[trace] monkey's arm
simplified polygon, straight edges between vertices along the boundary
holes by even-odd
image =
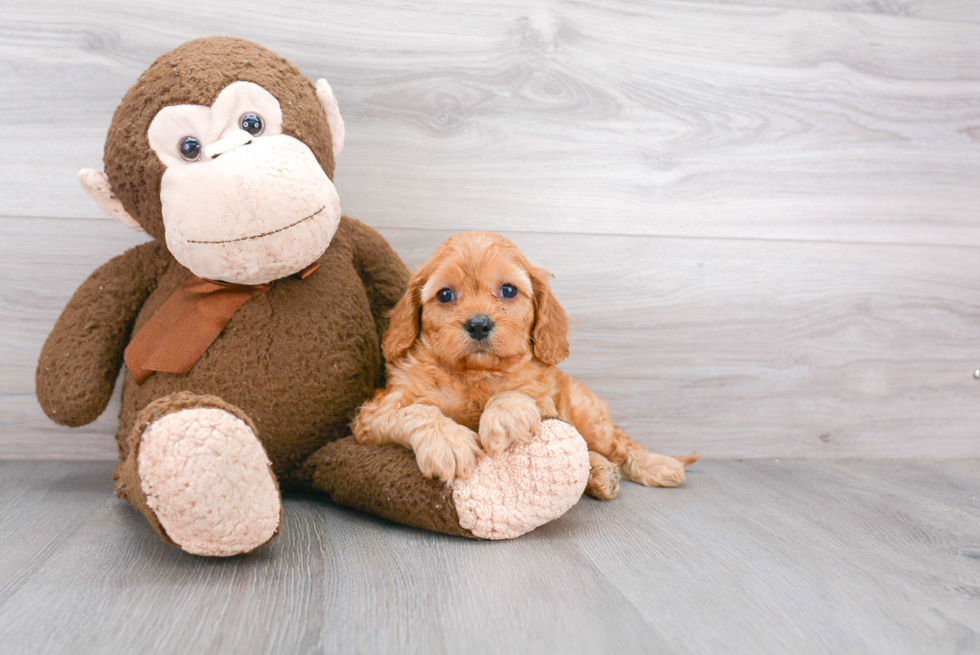
[[[157,283],[170,260],[164,245],[156,240],[135,247],[112,259],[98,269],[78,288],[58,319],[41,352],[36,373],[36,394],[44,412],[57,423],[74,427],[91,423],[103,412],[111,396],[123,359],[123,353],[138,312]]]
[[[409,273],[407,268],[385,239],[375,230],[354,219],[343,217],[341,222],[347,229],[348,237],[354,248],[354,264],[365,286],[376,326],[379,340],[388,327],[390,311],[405,293]]]

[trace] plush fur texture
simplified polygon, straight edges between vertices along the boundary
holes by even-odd
[[[149,124],[149,144],[166,168],[159,188],[168,249],[178,261],[200,277],[242,284],[263,284],[298,272],[325,252],[340,220],[341,210],[338,193],[311,149],[302,142],[282,132],[282,112],[277,98],[254,83],[238,81],[222,90],[213,106],[185,105],[165,107]],[[203,147],[198,158],[188,162],[180,153],[179,144],[190,135]],[[253,135],[241,128],[241,116],[251,114],[261,121],[261,131]]]
[[[488,232],[469,232],[450,237],[410,279],[407,293],[396,306],[382,346],[389,365],[388,387],[362,408],[354,424],[355,436],[363,443],[397,443],[414,449],[422,473],[448,481],[471,476],[480,451],[497,452],[527,441],[540,429],[542,416],[557,416],[577,427],[592,451],[617,468],[624,478],[651,486],[675,486],[684,482],[684,466],[696,459],[696,454],[682,460],[649,453],[613,424],[608,404],[555,366],[568,355],[566,314],[548,287],[548,272],[533,266],[508,239]],[[600,458],[593,458],[598,468],[588,491],[598,498],[613,498],[615,490]],[[493,328],[485,338],[474,337],[466,325],[475,319],[488,320]]]
[[[562,421],[550,419],[542,422],[531,438],[505,450],[496,451],[481,459],[472,475],[464,480],[457,480],[453,490],[453,497],[462,527],[468,529],[476,536],[487,539],[511,539],[526,533],[562,515],[578,501],[586,487],[590,469],[586,444],[574,427]]]
[[[243,303],[188,373],[155,372],[139,385],[131,374],[124,379],[118,435],[120,462],[115,474],[116,493],[140,511],[164,540],[195,554],[225,556],[247,551],[269,541],[279,531],[279,487],[320,491],[341,503],[411,525],[469,537],[480,536],[461,525],[451,490],[422,476],[408,450],[361,446],[348,437],[354,412],[385,380],[380,341],[389,324],[389,313],[404,292],[409,271],[377,231],[343,216],[324,253],[320,245],[282,270],[274,246],[265,250],[274,276],[318,262],[319,268],[306,279],[276,278],[268,291]],[[98,199],[119,198],[108,205],[110,212],[139,223],[155,240],[132,249],[101,266],[77,289],[42,348],[36,374],[37,396],[46,414],[60,424],[76,426],[94,421],[107,406],[128,342],[192,273],[168,251],[160,197],[165,165],[150,146],[146,130],[162,108],[180,104],[209,105],[231,83],[243,81],[261,85],[282,107],[281,133],[301,142],[316,158],[316,175],[333,177],[333,147],[342,145],[343,124],[328,85],[317,89],[288,62],[256,44],[236,39],[214,38],[189,42],[155,61],[123,99],[113,119],[105,147],[106,178],[96,171],[81,174]],[[508,478],[486,483],[501,491],[503,501],[486,501],[481,513],[513,512],[512,496],[533,483],[532,471],[549,470],[550,479],[559,480],[562,466],[578,466],[548,451],[536,469],[524,454],[512,456]],[[210,145],[231,161],[237,148],[253,148],[252,155],[263,152],[243,138]],[[226,282],[241,263],[230,259],[207,274]],[[518,522],[510,521],[507,534],[516,535]],[[567,505],[567,488],[555,502]],[[228,222],[241,219],[230,207]],[[524,520],[524,531],[537,524]]]
[[[112,259],[91,274],[76,291],[56,322],[41,351],[36,372],[36,395],[45,413],[56,423],[76,427],[90,423],[100,416],[108,403],[123,362],[123,351],[128,342],[134,321],[172,259],[161,242],[153,241],[138,246]]]
[[[395,264],[394,254],[379,235],[354,220],[345,217],[325,254],[318,261],[320,268],[306,280],[290,278],[278,280],[270,291],[249,301],[239,309],[204,355],[187,374],[155,373],[140,386],[126,376],[120,420],[120,436],[130,432],[136,413],[155,399],[181,391],[218,396],[231,404],[244,409],[254,422],[276,472],[288,487],[288,472],[323,445],[348,433],[347,427],[358,404],[372,394],[382,375],[377,334],[386,327],[385,310],[400,296],[404,269]],[[134,324],[136,332],[185,280],[190,272],[167,255],[169,262]],[[380,271],[370,268],[385,262]]]
[[[506,539],[518,537],[564,514],[583,494],[589,471],[588,458],[584,441],[573,427],[561,421],[545,421],[538,438],[509,450],[483,458],[470,478],[450,487],[430,478],[421,483],[418,466],[411,451],[392,445],[379,447],[359,444],[351,436],[329,444],[313,455],[295,476],[306,486],[327,494],[336,502],[404,524],[457,536],[481,539]]]
[[[131,432],[119,437],[121,460],[114,473],[115,495],[128,501],[147,518],[150,524],[167,543],[185,548],[189,545],[196,553],[201,543],[187,543],[185,534],[182,530],[186,525],[178,526],[178,534],[173,538],[164,526],[159,515],[161,509],[172,518],[174,514],[184,514],[194,518],[194,511],[188,512],[186,503],[181,513],[180,500],[174,506],[161,508],[161,496],[154,493],[155,481],[161,481],[161,469],[150,464],[141,470],[143,438],[155,426],[175,414],[201,410],[217,410],[219,418],[211,427],[217,427],[229,417],[244,426],[254,439],[257,427],[243,411],[215,396],[179,392],[151,402],[140,411]],[[262,451],[263,468],[275,487],[274,494],[267,493],[260,499],[258,510],[264,504],[267,508],[270,495],[279,501],[279,489],[267,458]],[[180,440],[180,431],[171,429],[156,435],[164,441]],[[234,548],[235,544],[226,540],[221,554],[227,555],[245,551]],[[193,503],[212,504],[205,492],[193,495]],[[224,472],[213,460],[209,466],[213,470],[212,484],[217,476],[223,476]],[[274,532],[263,541],[270,541],[279,531],[279,519],[277,519]],[[156,458],[170,454],[171,448],[167,447]],[[220,515],[215,517],[215,529],[222,523]],[[234,474],[234,464],[229,472],[233,480],[241,476]],[[178,458],[171,464],[180,467],[182,459]],[[162,480],[168,486],[173,480]],[[207,517],[207,512],[195,518]],[[177,542],[182,537],[185,543]],[[201,527],[207,531],[207,524]]]
[[[463,528],[454,503],[452,489],[438,482],[421,476],[411,451],[397,446],[371,446],[359,444],[350,436],[326,445],[311,456],[291,477],[296,485],[324,493],[334,502],[402,524],[455,536],[477,538],[470,530]]]
[[[188,42],[156,59],[126,94],[115,112],[106,142],[104,157],[105,171],[113,191],[129,214],[138,220],[147,232],[158,240],[165,241],[160,195],[160,184],[165,168],[150,146],[147,134],[151,121],[163,107],[183,104],[210,106],[222,90],[235,81],[253,82],[270,92],[280,103],[283,118],[282,133],[298,139],[311,149],[328,177],[332,180],[335,166],[330,129],[312,82],[285,59],[262,47],[246,40],[222,37],[212,37]]]
[[[184,550],[197,555],[226,556],[247,552],[269,541],[279,528],[281,512],[279,491],[266,454],[252,430],[245,421],[222,409],[202,407],[172,413],[152,423],[141,436],[138,466],[142,490],[147,499],[147,505],[155,513],[166,533]]]

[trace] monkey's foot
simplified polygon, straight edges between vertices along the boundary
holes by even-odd
[[[253,431],[243,420],[224,410],[212,407],[195,407],[168,414],[150,423],[145,429],[139,441],[138,466],[139,481],[148,506],[173,542],[188,553],[210,556],[229,556],[247,552],[271,540],[280,525],[281,505],[279,491],[265,451]]]
[[[560,420],[549,419],[542,422],[540,430],[532,440],[510,446],[507,450],[490,454],[480,460],[473,475],[465,480],[457,480],[453,489],[453,497],[461,526],[477,537],[487,539],[508,539],[518,537],[562,515],[578,501],[586,487],[590,470],[589,454],[585,441],[573,426]]]

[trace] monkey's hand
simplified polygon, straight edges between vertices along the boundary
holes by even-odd
[[[139,311],[170,261],[163,244],[153,241],[135,247],[101,266],[79,287],[60,316],[41,351],[36,372],[36,393],[42,408],[51,419],[62,425],[79,426],[92,422],[103,412],[111,396],[123,359],[123,351]]]

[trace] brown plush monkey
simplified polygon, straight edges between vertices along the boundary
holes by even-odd
[[[379,344],[390,309],[404,292],[408,270],[379,233],[343,215],[331,177],[344,140],[344,125],[331,89],[324,79],[314,85],[286,60],[253,43],[228,37],[192,41],[158,58],[127,93],[115,113],[105,146],[105,173],[86,169],[78,175],[89,194],[115,218],[154,237],[103,265],[78,289],[56,324],[41,353],[36,376],[37,397],[49,418],[74,427],[96,420],[108,402],[125,355],[129,372],[125,377],[118,439],[121,461],[116,471],[116,493],[141,511],[165,540],[195,554],[226,556],[249,551],[271,540],[281,527],[280,487],[322,491],[338,502],[403,523],[466,537],[501,538],[517,536],[563,513],[581,494],[589,468],[584,442],[570,426],[551,421],[525,449],[485,458],[474,477],[450,489],[421,475],[409,450],[358,445],[348,434],[353,413],[383,381]]]

